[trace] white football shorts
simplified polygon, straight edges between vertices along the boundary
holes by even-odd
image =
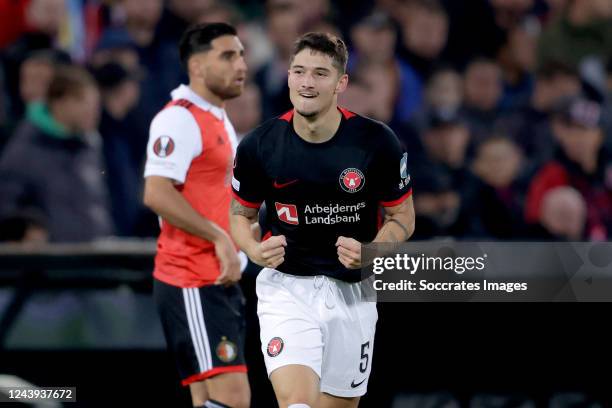
[[[375,330],[378,315],[375,302],[366,302],[359,283],[349,283],[325,276],[294,276],[265,267],[257,277],[258,313],[261,330],[260,335],[265,363],[269,375],[277,368],[292,364],[304,365],[313,369],[320,378],[321,391],[338,397],[357,397],[365,394],[371,369]]]

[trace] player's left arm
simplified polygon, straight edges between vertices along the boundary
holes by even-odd
[[[408,172],[407,154],[402,149],[398,139],[391,129],[383,125],[378,153],[377,165],[381,203],[385,211],[385,218],[383,226],[378,232],[373,243],[397,243],[407,241],[412,235],[415,228],[415,216],[412,195],[412,187],[411,178]],[[361,268],[361,249],[362,243],[352,238],[340,236],[336,243],[339,261],[348,269],[354,269]]]
[[[414,232],[415,226],[415,215],[413,201],[412,197],[409,197],[400,204],[392,207],[385,207],[385,221],[373,242],[376,243],[394,243],[403,242],[409,239]]]
[[[414,232],[415,226],[415,215],[412,197],[410,197],[398,205],[390,207],[385,207],[385,222],[373,241],[375,243],[394,243],[403,242],[409,239]],[[336,244],[339,261],[348,269],[356,269],[361,268],[361,243],[355,239],[341,236],[337,240]]]

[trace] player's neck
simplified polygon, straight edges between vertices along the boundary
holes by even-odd
[[[207,87],[194,82],[189,82],[189,88],[199,96],[211,104],[220,108],[225,108],[225,100],[220,97],[214,93]]]
[[[296,133],[303,139],[311,143],[322,143],[331,139],[339,128],[341,122],[342,116],[336,105],[332,105],[326,112],[322,112],[315,118],[308,118],[301,115],[296,111],[293,120],[293,126]]]

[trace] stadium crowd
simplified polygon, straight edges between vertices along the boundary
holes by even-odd
[[[110,237],[157,237],[157,218],[142,205],[143,169],[150,121],[169,99],[169,91],[187,80],[178,58],[177,43],[184,28],[195,22],[227,21],[237,26],[247,54],[249,81],[242,96],[228,103],[227,112],[240,136],[264,121],[290,109],[287,86],[288,59],[295,39],[306,31],[326,31],[342,36],[350,47],[349,88],[340,97],[340,104],[353,111],[388,123],[408,150],[417,217],[415,239],[449,236],[465,239],[534,240],[608,240],[612,232],[612,0],[379,0],[375,1],[291,0],[7,0],[0,2],[0,240],[70,242]]]

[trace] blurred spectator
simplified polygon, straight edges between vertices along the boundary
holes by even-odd
[[[44,221],[44,217],[36,211],[32,211],[22,210],[0,219],[0,242],[5,243],[17,243],[30,244],[43,243],[48,241],[48,232]]]
[[[350,111],[366,116],[371,116],[371,102],[369,98],[370,94],[370,89],[368,85],[354,77],[350,76],[348,87],[345,91],[338,96],[339,105],[344,107]]]
[[[46,104],[33,104],[29,107],[27,118],[18,128],[3,152],[0,162],[0,217],[13,214],[23,208],[36,208],[44,214],[50,241],[85,241],[111,234],[112,227],[106,201],[107,193],[103,182],[99,141],[95,139],[95,132],[99,117],[99,94],[93,78],[83,69],[75,67],[57,67],[47,93]]]
[[[476,150],[476,154],[472,166],[472,177],[462,203],[462,215],[466,234],[471,237],[504,239],[508,240],[524,236],[525,232],[522,203],[525,201],[526,185],[519,177],[523,169],[522,153],[517,145],[509,139],[499,136],[493,136],[480,144]]]
[[[364,86],[367,93],[365,110],[359,113],[387,123],[391,122],[394,114],[395,102],[397,98],[397,88],[395,87],[396,81],[392,80],[388,75],[388,70],[385,66],[374,63],[362,63],[354,73],[353,78],[358,82]],[[341,101],[345,100],[344,97]]]
[[[123,0],[122,5],[125,15],[125,26],[131,37],[140,48],[147,48],[152,44],[155,38],[156,31],[156,27],[161,17],[163,3],[162,0]]]
[[[461,192],[468,174],[466,166],[466,156],[470,140],[470,131],[456,111],[435,111],[430,114],[428,122],[430,126],[420,135],[424,153],[413,155],[412,166],[415,183],[415,209],[417,216],[423,217],[421,228],[432,236],[453,234],[460,208]],[[419,237],[424,238],[419,231]]]
[[[400,22],[403,47],[400,51],[400,57],[408,63],[419,75],[423,82],[427,80],[432,70],[440,61],[448,40],[448,33],[449,25],[447,13],[438,0],[408,0],[396,13]]]
[[[458,111],[462,105],[464,88],[462,76],[450,66],[446,65],[441,65],[434,70],[425,86],[424,99],[419,111],[413,117],[409,127],[403,132],[416,133],[421,131],[427,127],[427,122],[430,114],[435,111],[450,112]],[[405,146],[411,151],[410,145]]]
[[[162,0],[123,0],[122,4],[126,19],[125,28],[136,44],[140,63],[144,70],[144,77],[142,90],[143,94],[139,108],[143,123],[149,123],[154,116],[167,102],[169,92],[185,80],[185,75],[179,63],[178,49],[175,42],[168,41],[161,37],[157,30],[157,26],[160,21],[163,4]]]
[[[458,191],[453,188],[451,178],[449,174],[439,170],[434,166],[428,168],[421,166],[415,174],[414,186],[417,193],[414,197],[414,203],[416,219],[415,224],[419,226],[415,231],[412,239],[417,240],[422,240],[451,235],[457,222],[460,210],[461,197]]]
[[[532,238],[536,239],[557,240],[578,241],[584,239],[584,233],[587,216],[587,205],[581,194],[575,188],[564,186],[566,187],[557,187],[547,191],[542,198],[542,202],[539,216],[538,223],[532,230]]]
[[[61,27],[65,21],[67,10],[67,0],[11,0],[9,1],[3,1],[0,6],[0,21],[2,28],[0,36],[0,48],[3,48],[18,40],[25,34],[35,33],[47,35],[51,40],[55,40],[60,31]]]
[[[461,185],[466,169],[466,158],[471,140],[471,136],[470,131],[463,118],[457,111],[448,111],[441,110],[431,112],[429,120],[429,126],[422,134],[421,140],[425,150],[426,156],[426,160],[443,165],[449,171],[453,174],[453,184],[456,188]]]
[[[455,1],[449,0],[444,3],[448,9],[450,20],[449,42],[445,54],[446,58],[458,67],[464,66],[467,62],[477,57],[482,56],[495,59],[500,49],[505,42],[509,31],[515,28],[530,10],[535,1],[531,0],[483,0]]]
[[[48,88],[49,83],[52,77],[55,66],[59,64],[66,64],[70,62],[70,57],[61,51],[48,49],[34,51],[25,58],[19,68],[19,80],[18,84],[19,98],[13,101],[12,110],[12,114],[15,119],[21,119],[25,111],[25,107],[30,103],[35,102],[43,102]]]
[[[534,177],[529,188],[525,211],[527,222],[536,223],[541,213],[544,195],[553,188],[561,186],[570,186],[579,191],[587,204],[587,224],[584,236],[591,240],[604,240],[612,236],[612,157],[603,144],[603,134],[601,126],[602,108],[598,103],[581,97],[574,97],[563,103],[553,120],[553,132],[559,146],[554,159],[545,164]]]
[[[281,10],[279,9],[294,10],[294,13],[300,16],[301,24],[301,31],[304,32],[314,31],[314,27],[330,17],[331,9],[330,0],[313,0],[306,2],[299,0],[267,0],[266,3],[268,10],[274,9]]]
[[[593,56],[598,57],[604,62],[612,56],[612,3],[608,0],[574,0],[568,2],[565,11],[562,16],[548,25],[543,32],[538,47],[538,61],[541,66],[550,60],[561,61],[577,69],[585,57]]]
[[[58,37],[67,15],[67,9],[66,0],[30,0],[23,3],[24,30],[15,41],[2,50],[2,61],[4,65],[7,90],[11,102],[10,113],[19,118],[24,112],[19,93],[19,81],[21,65],[34,51],[53,48],[58,41]],[[67,56],[61,59],[71,59]]]
[[[315,27],[330,16],[331,10],[330,0],[323,0],[297,1],[294,0],[298,6],[298,12],[302,18],[303,30],[306,32],[315,30]],[[287,0],[279,0],[283,2]]]
[[[138,52],[136,43],[125,29],[119,28],[109,28],[103,32],[94,50],[89,62],[94,67],[99,67],[112,62],[121,64],[125,69],[132,70],[139,69],[140,65]]]
[[[289,61],[294,42],[302,30],[302,19],[297,13],[297,7],[290,2],[271,1],[267,8],[266,20],[268,37],[274,48],[274,54],[267,63],[259,69],[254,78],[262,94],[262,107],[264,120],[283,113],[291,108],[287,86],[287,81]]]
[[[118,64],[110,63],[97,69],[95,75],[101,91],[102,101],[102,114],[99,129],[102,140],[106,171],[107,188],[110,194],[111,212],[118,236],[131,236],[138,235],[136,230],[144,209],[140,195],[142,188],[142,161],[148,135],[138,126],[130,115],[140,98],[140,86],[137,77]]]
[[[351,54],[349,72],[359,71],[360,65],[376,65],[380,67],[379,73],[389,84],[394,91],[393,99],[390,101],[393,120],[402,123],[408,121],[412,115],[419,107],[422,101],[422,83],[417,73],[407,64],[395,56],[397,36],[395,29],[387,15],[379,12],[367,16],[358,22],[351,30],[351,38],[354,50]],[[391,117],[384,120],[389,122]]]
[[[49,83],[53,75],[55,63],[50,50],[42,50],[34,53],[23,61],[20,68],[20,72],[19,91],[22,102],[26,104],[34,102],[43,102],[46,94]]]
[[[469,125],[474,138],[478,141],[482,140],[494,131],[494,125],[500,114],[499,105],[501,100],[503,89],[500,67],[492,60],[485,58],[477,58],[469,63],[465,70],[464,79],[464,106],[462,110],[465,117]]]
[[[535,77],[534,88],[528,103],[497,121],[496,128],[510,135],[519,145],[532,163],[536,163],[550,159],[554,148],[554,140],[552,134],[550,119],[556,105],[565,98],[576,95],[580,92],[580,79],[576,71],[563,63],[549,62],[538,69]]]
[[[239,97],[226,101],[226,110],[236,132],[237,137],[239,141],[249,132],[260,124],[262,115],[261,98],[261,94],[257,86],[252,83],[248,83]]]
[[[237,9],[235,8],[229,3],[215,3],[206,10],[197,20],[198,23],[203,23],[224,22],[235,26],[240,23],[241,17]]]
[[[456,71],[448,66],[442,66],[433,72],[427,84],[425,92],[425,107],[435,110],[443,110],[454,111],[459,109],[463,101],[463,80],[460,74]]]
[[[158,29],[160,37],[162,41],[168,41],[177,44],[182,34],[189,25],[198,22],[205,12],[215,5],[215,0],[169,0],[161,18]]]
[[[533,88],[533,76],[532,74],[536,64],[536,54],[537,42],[540,32],[540,25],[538,21],[535,17],[524,19],[521,24],[517,25],[508,32],[507,40],[500,50],[497,60],[500,66],[502,73],[504,87],[503,96],[500,104],[501,110],[507,110],[514,109],[527,104]]]

